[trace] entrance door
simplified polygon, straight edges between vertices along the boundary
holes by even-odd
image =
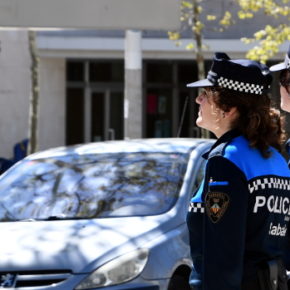
[[[113,91],[108,89],[106,90],[92,90],[90,96],[89,100],[88,100],[90,104],[87,105],[88,114],[86,114],[85,138],[87,142],[94,141],[103,141],[108,140],[123,139],[123,93],[120,91]]]
[[[123,93],[121,90],[103,89],[91,89],[93,88],[79,89],[73,88],[67,90],[67,107],[66,138],[66,144],[68,145],[98,141],[118,139],[123,139]]]

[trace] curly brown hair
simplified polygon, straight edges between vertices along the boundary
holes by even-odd
[[[271,154],[269,150],[269,146],[272,146],[280,152],[282,151],[282,144],[285,142],[286,138],[285,132],[283,128],[284,123],[284,119],[278,110],[271,106],[271,99],[265,94],[261,95],[239,92],[224,88],[216,87],[214,89],[217,93],[213,94],[213,100],[219,108],[226,112],[230,110],[230,108],[235,107],[239,113],[239,117],[232,123],[232,128],[240,131],[250,142],[250,146],[259,149],[263,157],[268,158]]]

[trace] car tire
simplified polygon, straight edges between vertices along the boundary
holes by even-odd
[[[168,290],[191,290],[190,286],[187,279],[185,277],[178,275],[174,275],[171,279],[169,283]]]

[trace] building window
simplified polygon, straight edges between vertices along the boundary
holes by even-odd
[[[84,129],[83,131],[84,125],[84,88],[67,88],[67,92],[66,111],[66,144],[69,145],[82,143],[84,140]]]
[[[67,60],[67,86],[66,129],[66,141],[67,145],[89,142],[110,140],[115,139],[123,139],[123,120],[124,84],[123,80],[124,70],[124,63],[120,60],[109,61],[99,60]]]
[[[78,61],[72,61],[67,63],[67,70],[66,68],[67,76],[67,81],[79,82],[83,82],[84,80],[84,62]]]
[[[194,97],[197,91],[188,89],[186,84],[197,79],[197,71],[196,64],[192,61],[175,61],[149,60],[144,62],[144,104],[145,128],[144,132],[145,137],[188,137],[200,137],[200,129],[195,124],[195,120],[197,116],[197,106],[194,101]]]
[[[123,129],[124,121],[124,64],[124,60],[67,60],[67,109],[66,136],[67,144],[72,144],[95,141],[100,141],[114,139],[123,139],[124,135]],[[165,60],[143,60],[143,128],[142,136],[146,138],[169,137],[200,137],[200,130],[195,124],[198,108],[195,100],[198,90],[186,88],[187,83],[197,80],[197,70],[195,62],[191,61]]]
[[[123,82],[124,80],[124,66],[123,61],[114,62],[106,61],[91,61],[89,65],[89,81],[92,82]]]

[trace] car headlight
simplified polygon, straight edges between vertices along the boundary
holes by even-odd
[[[93,272],[76,287],[76,290],[97,288],[99,287],[115,285],[118,284],[123,283],[132,279],[139,275],[143,270],[145,266],[148,259],[148,249],[139,249],[137,250],[121,256],[105,264]]]

